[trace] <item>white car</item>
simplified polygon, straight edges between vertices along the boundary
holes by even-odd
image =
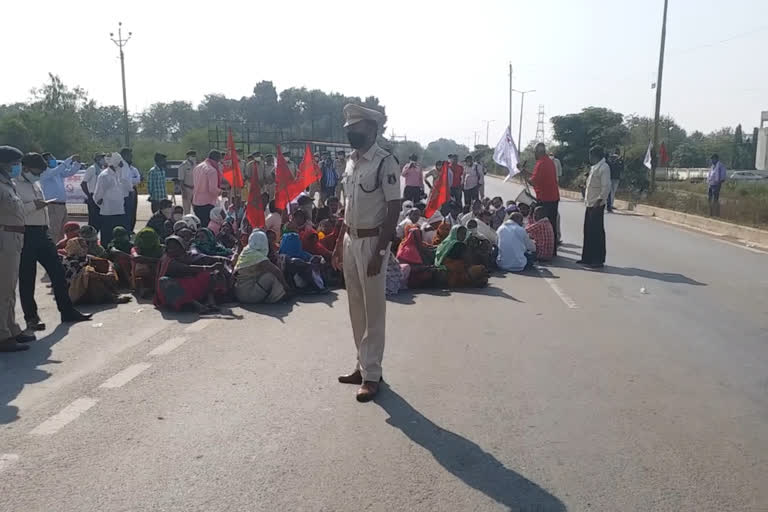
[[[731,174],[730,179],[737,181],[752,181],[765,179],[763,176],[750,171],[736,171]]]

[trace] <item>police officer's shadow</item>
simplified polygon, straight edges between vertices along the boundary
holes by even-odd
[[[564,512],[566,508],[562,501],[538,485],[516,472],[505,467],[499,460],[472,441],[438,426],[416,410],[400,395],[383,383],[381,392],[374,401],[390,415],[386,422],[399,429],[411,440],[430,452],[440,465],[467,485],[481,492],[512,510],[526,510],[548,512]]]
[[[0,424],[6,424],[11,423],[19,419],[19,410],[17,406],[9,404],[21,393],[25,385],[36,383],[46,380],[51,374],[40,367],[50,364],[58,364],[59,361],[49,359],[52,352],[51,347],[66,336],[70,328],[70,324],[59,324],[50,334],[31,343],[29,350],[22,352],[0,354]]]

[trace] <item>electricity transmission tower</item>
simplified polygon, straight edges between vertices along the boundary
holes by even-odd
[[[545,123],[545,118],[544,105],[539,105],[538,112],[537,128],[536,133],[535,140],[538,142],[543,142],[545,137],[545,133],[544,129]]]

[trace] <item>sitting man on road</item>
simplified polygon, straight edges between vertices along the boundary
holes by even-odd
[[[500,269],[513,272],[520,272],[532,267],[535,256],[536,247],[526,231],[523,227],[523,215],[519,212],[513,212],[508,220],[497,230],[498,240],[498,249],[497,264]]]
[[[533,214],[534,222],[530,223],[525,229],[528,234],[535,244],[536,248],[536,257],[538,261],[549,261],[554,257],[555,239],[554,230],[549,218],[546,215],[545,209],[541,206],[537,206],[534,210]]]
[[[173,234],[173,221],[171,220],[173,213],[173,206],[172,201],[166,198],[157,202],[158,209],[151,217],[147,223],[146,227],[152,228],[162,240]]]

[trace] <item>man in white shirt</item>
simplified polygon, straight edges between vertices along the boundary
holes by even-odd
[[[47,329],[39,317],[35,294],[37,263],[41,264],[48,274],[62,322],[76,322],[89,320],[92,315],[84,315],[75,309],[69,296],[69,287],[65,277],[65,272],[53,241],[49,233],[49,217],[47,209],[53,200],[46,201],[39,182],[40,176],[49,165],[39,153],[27,153],[22,160],[22,174],[15,179],[16,191],[23,204],[25,226],[24,239],[19,268],[19,296],[28,331],[39,331]]]
[[[120,155],[125,164],[121,170],[124,179],[130,183],[130,187],[125,197],[125,201],[124,212],[126,216],[126,228],[129,232],[133,232],[135,228],[138,204],[138,196],[137,187],[141,180],[141,175],[138,169],[132,165],[133,157],[132,149],[128,148],[121,148]],[[111,231],[109,235],[111,238]]]
[[[88,218],[88,224],[94,227],[98,233],[100,229],[100,218],[99,209],[93,199],[93,194],[98,176],[106,166],[104,153],[99,152],[94,154],[93,159],[94,163],[86,169],[84,176],[81,183],[81,187],[87,198]]]
[[[113,153],[107,160],[107,168],[99,174],[94,192],[94,200],[100,209],[101,221],[101,243],[105,247],[111,242],[114,227],[121,226],[127,228],[128,219],[125,207],[127,202],[126,198],[133,187],[132,182],[125,178],[124,168],[129,166],[118,153]]]
[[[498,249],[497,264],[500,269],[513,272],[520,272],[532,266],[535,259],[535,243],[531,239],[523,226],[523,218],[522,214],[518,212],[514,212],[506,222],[497,230],[498,244]]]
[[[603,268],[606,256],[606,244],[604,226],[604,215],[606,202],[611,191],[611,173],[610,168],[605,159],[603,147],[595,146],[590,151],[589,158],[592,165],[586,182],[585,193],[585,203],[586,207],[583,231],[584,235],[582,257],[577,263],[583,264],[593,268]]]
[[[462,178],[463,184],[464,204],[471,205],[479,198],[480,187],[483,177],[482,173],[476,165],[475,165],[471,156],[465,157],[464,172]]]

